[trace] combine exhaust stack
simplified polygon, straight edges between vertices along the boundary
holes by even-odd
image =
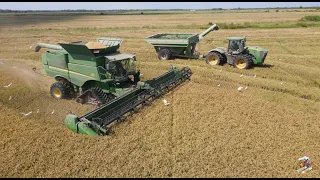
[[[67,115],[65,119],[65,124],[70,130],[80,134],[85,134],[93,136],[106,135],[108,134],[109,125],[117,120],[121,120],[126,119],[127,115],[137,112],[141,108],[164,94],[187,80],[189,80],[192,74],[191,70],[189,68],[185,67],[180,70],[173,66],[169,71],[154,79],[147,81],[144,83],[142,82],[138,83],[137,87],[119,97],[83,116],[79,117],[75,115],[71,114]]]

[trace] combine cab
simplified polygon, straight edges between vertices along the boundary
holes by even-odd
[[[123,40],[115,38],[100,38],[95,42],[83,42],[83,41],[68,43],[59,43],[60,46],[41,43],[38,43],[35,49],[36,53],[42,48],[52,49],[42,54],[42,61],[46,74],[55,78],[57,82],[51,85],[50,92],[52,97],[59,99],[63,99],[75,97],[77,102],[84,104],[92,104],[98,107],[95,111],[91,112],[84,116],[79,118],[74,115],[68,115],[66,119],[66,124],[68,128],[79,133],[95,135],[101,135],[105,134],[103,128],[115,120],[123,117],[126,113],[130,112],[161,95],[170,89],[189,79],[192,74],[191,70],[186,67],[180,70],[172,66],[169,71],[160,76],[145,82],[140,82],[140,72],[136,67],[136,55],[121,53],[118,50]],[[83,128],[87,126],[91,129]]]

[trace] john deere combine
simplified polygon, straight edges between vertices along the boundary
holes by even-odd
[[[36,53],[42,48],[48,48],[52,51],[46,51],[42,56],[42,61],[46,73],[55,78],[57,82],[51,85],[50,92],[53,97],[59,99],[67,98],[76,95],[76,101],[83,104],[87,103],[100,106],[93,111],[81,117],[71,114],[67,115],[65,122],[69,129],[78,133],[93,135],[103,135],[107,134],[108,125],[117,120],[122,119],[129,113],[134,112],[138,109],[176,86],[189,79],[192,74],[191,70],[186,67],[179,69],[175,67],[170,67],[169,71],[151,80],[144,82],[140,82],[140,71],[136,69],[136,56],[133,54],[128,54],[120,53],[118,50],[123,40],[114,38],[99,38],[97,42],[83,42],[83,41],[68,43],[59,43],[60,46],[41,43],[38,43],[35,49]]]

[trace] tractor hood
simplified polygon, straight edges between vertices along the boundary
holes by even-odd
[[[249,49],[251,49],[257,51],[261,51],[268,52],[268,50],[264,48],[262,48],[258,46],[247,46],[249,51]]]
[[[267,49],[256,46],[248,46],[246,47],[249,52],[249,54],[253,55],[255,57],[254,64],[260,64],[264,63],[266,57],[268,53],[268,50]]]

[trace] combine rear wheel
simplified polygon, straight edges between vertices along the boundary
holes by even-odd
[[[69,91],[71,91],[70,86],[67,82],[59,81],[54,83],[53,83],[50,88],[50,92],[51,96],[57,99],[64,99],[68,98],[71,92]]]
[[[167,49],[163,49],[159,51],[158,54],[158,59],[161,60],[168,60],[172,58],[171,56],[172,56],[169,50]]]
[[[252,61],[252,57],[249,55],[238,55],[240,56],[236,56],[234,61],[233,64],[234,67],[240,69],[247,69],[251,68],[253,63]]]

